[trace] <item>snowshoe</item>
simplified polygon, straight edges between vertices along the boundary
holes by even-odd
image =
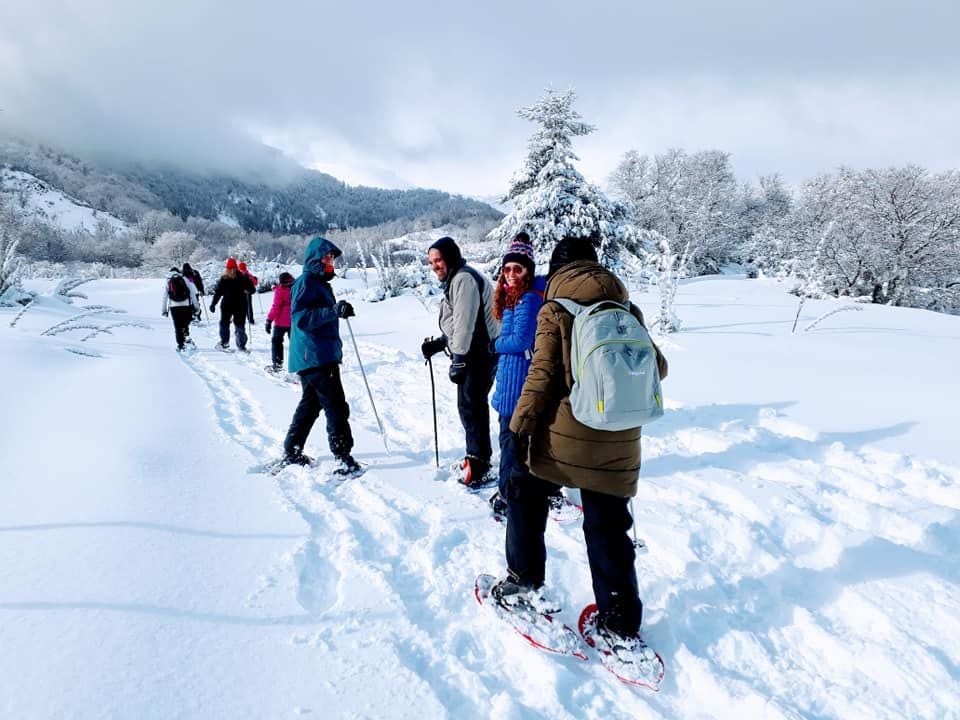
[[[552,617],[557,612],[539,591],[519,585],[508,578],[499,582],[491,575],[482,574],[476,578],[474,593],[478,603],[493,610],[497,617],[507,622],[531,645],[548,652],[576,657],[581,660],[587,660],[580,638],[574,630]]]
[[[599,652],[601,661],[605,668],[626,684],[637,685],[657,691],[664,676],[665,668],[661,657],[638,636],[623,636],[608,629],[600,619],[596,604],[590,604],[582,611],[578,625],[584,641]]]
[[[578,520],[583,514],[582,507],[571,502],[562,492],[548,497],[549,507],[549,515],[550,519],[560,524],[564,524]]]
[[[250,467],[247,472],[252,474],[263,473],[272,475],[276,475],[286,468],[292,466],[315,467],[316,461],[303,453],[285,455],[281,458]]]
[[[229,344],[225,344],[221,342],[216,344],[215,347],[218,350],[229,353],[231,353],[234,351],[230,348]]]

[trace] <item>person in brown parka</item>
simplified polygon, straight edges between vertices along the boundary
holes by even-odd
[[[635,550],[628,533],[632,524],[627,500],[636,494],[640,466],[641,430],[603,431],[589,428],[574,419],[568,395],[573,382],[570,357],[573,316],[551,299],[567,298],[586,306],[606,299],[629,305],[629,295],[622,281],[598,263],[593,239],[576,237],[560,240],[552,254],[544,304],[538,314],[534,356],[509,427],[517,436],[516,446],[534,475],[508,479],[506,554],[509,575],[494,592],[500,596],[537,590],[544,584],[546,556],[544,535],[548,513],[548,497],[559,485],[580,488],[584,515],[583,529],[598,611],[598,628],[626,638],[637,637],[643,614],[634,566]],[[661,379],[667,376],[667,363],[659,349],[655,347]],[[642,312],[631,303],[630,310],[643,324]]]

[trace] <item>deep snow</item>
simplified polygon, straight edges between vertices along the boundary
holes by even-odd
[[[956,443],[960,318],[874,305],[839,313],[802,332],[838,301],[807,302],[794,335],[790,333],[798,301],[773,281],[723,277],[686,281],[677,297],[684,330],[662,341],[671,364],[665,418],[645,429],[644,466],[635,506],[638,532],[650,550],[637,558],[647,638],[666,660],[667,676],[658,694],[621,685],[596,661],[561,659],[538,652],[476,605],[470,593],[476,573],[503,573],[503,527],[490,520],[485,496],[468,493],[435,468],[428,370],[418,356],[420,339],[436,332],[436,307],[409,296],[372,304],[359,301],[361,286],[355,275],[336,289],[358,307],[352,326],[393,454],[384,450],[345,327],[344,377],[364,478],[337,484],[319,470],[293,468],[273,478],[248,469],[277,453],[299,395],[297,386],[262,372],[270,357],[259,308],[250,356],[217,352],[212,321],[193,329],[200,350],[188,358],[175,354],[171,322],[160,316],[161,280],[102,280],[83,285],[74,305],[45,295],[23,314],[0,308],[0,363],[5,411],[0,420],[0,716],[13,718],[554,717],[957,718],[960,705],[960,444]],[[548,526],[548,587],[570,625],[592,597],[580,524]],[[436,362],[441,461],[444,468],[463,452],[452,387]],[[90,306],[107,306],[63,333],[40,334]],[[321,420],[307,449],[329,461]],[[637,292],[633,298],[651,315],[657,298]]]

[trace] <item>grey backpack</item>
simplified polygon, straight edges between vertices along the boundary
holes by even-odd
[[[637,428],[661,417],[664,411],[655,347],[646,330],[626,306],[612,301],[602,301],[585,307],[571,300],[554,298],[556,302],[574,317],[570,350],[573,380],[570,398],[573,415],[581,423],[596,430],[615,431]]]

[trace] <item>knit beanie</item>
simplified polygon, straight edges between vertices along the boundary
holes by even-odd
[[[565,237],[555,246],[550,259],[548,277],[552,277],[557,271],[567,264],[580,260],[590,260],[596,262],[598,258],[593,239],[589,237]]]
[[[535,273],[534,251],[528,233],[520,231],[514,238],[507,252],[503,257],[502,266],[512,262],[520,264],[526,268],[531,276]]]
[[[278,278],[280,285],[286,286],[291,285],[294,281],[293,277],[288,271],[280,273]]]
[[[231,257],[226,260],[226,270],[234,270],[238,269],[238,265],[236,260]]]
[[[454,240],[450,236],[446,236],[439,239],[430,246],[429,250],[438,250],[446,263],[448,272],[451,272],[460,268],[464,263],[460,249]]]
[[[241,261],[238,265],[238,270],[241,272],[246,273],[247,271],[247,267],[246,263]]]

